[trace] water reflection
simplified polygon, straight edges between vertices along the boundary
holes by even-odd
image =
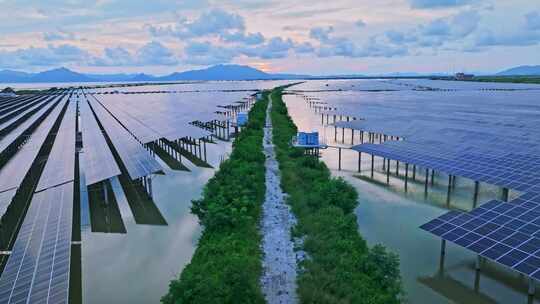
[[[186,161],[182,162],[191,172],[170,170],[166,163],[158,160],[166,170],[165,175],[153,176],[153,200],[148,200],[140,206],[146,215],[148,210],[154,210],[153,215],[159,217],[157,212],[168,225],[156,225],[155,218],[141,219],[137,208],[130,207],[126,193],[116,191],[123,188],[119,179],[113,179],[111,183],[116,195],[118,209],[125,226],[126,234],[91,233],[88,225],[83,226],[82,239],[82,279],[84,303],[157,303],[167,290],[169,281],[176,276],[190,260],[195,248],[201,229],[195,216],[190,213],[191,200],[199,197],[206,182],[214,173],[214,169],[198,167]],[[231,148],[230,142],[220,142],[209,146],[207,150],[207,162],[216,168],[219,161]],[[142,222],[154,224],[152,225],[137,225]],[[89,222],[83,216],[83,223]]]
[[[449,209],[470,210],[474,205],[474,181],[458,177],[451,188],[450,200],[448,204],[448,175],[436,173],[432,186],[430,175],[427,196],[424,191],[425,179],[425,171],[417,167],[416,180],[412,180],[412,172],[409,171],[407,192],[405,192],[404,164],[401,164],[400,175],[395,174],[395,161],[391,162],[391,173],[388,185],[382,158],[375,158],[373,180],[371,176],[371,157],[362,157],[361,166],[362,172],[357,172],[358,164],[358,152],[342,149],[341,166],[344,170],[338,171],[338,149],[328,149],[321,152],[321,156],[334,175],[343,177],[359,191],[359,205],[356,210],[360,232],[370,245],[380,243],[399,255],[401,272],[407,301],[411,303],[526,303],[539,302],[527,296],[527,279],[493,262],[482,262],[480,273],[475,270],[476,255],[456,245],[447,243],[443,269],[440,268],[441,239],[423,231],[417,227],[444,213]],[[346,146],[341,141],[341,132],[338,137],[338,143],[334,141],[334,128],[321,127],[321,116],[313,113],[303,99],[287,94],[284,99],[288,107],[289,112],[299,129],[303,131],[317,130],[326,140],[326,144]],[[482,184],[479,189],[477,200],[479,204],[501,196],[500,188]],[[347,130],[344,137],[346,143],[350,143],[351,133]],[[510,200],[519,194],[512,192]],[[354,142],[358,144],[358,136]]]

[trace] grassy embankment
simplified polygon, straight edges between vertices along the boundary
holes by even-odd
[[[261,237],[258,228],[265,191],[265,159],[262,149],[263,132],[267,102],[266,93],[263,100],[256,103],[250,111],[248,124],[235,140],[230,158],[221,164],[218,172],[209,181],[205,187],[202,199],[193,201],[192,212],[197,215],[204,229],[191,262],[184,269],[179,278],[171,281],[168,293],[161,299],[164,304],[193,303],[265,303],[259,284],[259,279],[262,271],[261,260],[262,254],[260,248]]]
[[[354,213],[358,196],[356,190],[342,179],[332,177],[325,164],[312,156],[304,155],[302,150],[292,147],[289,142],[298,130],[289,116],[285,105],[281,97],[281,90],[277,89],[272,92],[273,105],[272,116],[274,130],[273,137],[282,176],[281,186],[289,196],[288,201],[298,220],[294,233],[295,236],[304,238],[303,248],[310,257],[302,262],[298,278],[298,293],[302,303],[376,303],[387,304],[401,302],[402,292],[398,257],[379,245],[369,248],[358,232],[357,218]]]
[[[478,76],[473,78],[474,81],[487,82],[513,83],[539,84],[540,84],[540,76]]]

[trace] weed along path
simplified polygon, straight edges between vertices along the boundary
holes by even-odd
[[[271,117],[272,101],[270,95],[266,113],[266,121],[263,141],[264,153],[266,158],[265,163],[266,191],[263,206],[263,215],[261,220],[263,258],[263,272],[261,278],[261,288],[268,304],[281,303],[297,303],[296,286],[297,267],[296,256],[291,235],[291,230],[297,221],[285,201],[286,195],[281,188],[281,175],[273,144],[273,130]]]

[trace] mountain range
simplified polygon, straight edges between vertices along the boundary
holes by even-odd
[[[86,74],[73,71],[64,67],[37,73],[31,73],[9,70],[0,70],[0,83],[50,83],[73,82],[133,82],[162,81],[166,82],[173,81],[204,80],[259,80],[282,79],[306,79],[329,78],[366,78],[367,76],[357,74],[351,75],[321,76],[317,76],[293,74],[277,74],[267,73],[249,66],[232,65],[217,65],[204,69],[181,72],[176,72],[168,75],[160,76],[155,76],[143,73],[135,74]],[[518,75],[540,75],[540,66],[521,66],[509,69],[496,74],[497,76]],[[394,73],[390,74],[375,76],[377,77],[397,77],[428,76],[415,73]]]
[[[533,66],[523,65],[525,66],[520,66],[508,69],[503,71],[496,74],[498,76],[540,76],[540,65]]]
[[[248,66],[238,65],[218,65],[199,70],[193,70],[182,72],[177,72],[163,76],[155,76],[143,73],[137,74],[86,74],[75,72],[64,67],[37,73],[29,73],[10,70],[4,70],[0,71],[0,83],[39,83],[84,82],[98,82],[153,81],[173,81],[196,80],[257,80],[280,79],[293,79],[310,78],[311,76],[307,75],[285,74],[270,74]]]

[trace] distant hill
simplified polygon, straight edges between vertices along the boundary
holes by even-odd
[[[138,74],[85,74],[72,71],[66,68],[60,68],[38,73],[28,73],[9,70],[0,71],[0,83],[12,83],[21,82],[25,83],[38,82],[101,82],[142,81],[171,81],[194,80],[256,80],[279,79],[296,79],[309,78],[312,76],[306,75],[284,74],[270,74],[248,66],[240,65],[217,65],[208,68],[197,70],[193,70],[182,72],[177,72],[163,76],[155,76],[142,73]]]
[[[527,76],[540,76],[540,65],[533,66],[529,66],[525,65],[526,66],[520,66],[508,69],[503,71],[496,74],[498,76],[522,76],[520,75]]]
[[[77,73],[65,68],[59,68],[51,70],[38,73],[29,73],[7,70],[0,71],[0,82],[5,83],[39,83],[62,82],[86,82],[97,81],[83,74]]]
[[[83,74],[78,73],[65,68],[60,68],[34,74],[30,78],[31,82],[91,82],[95,80]]]
[[[162,77],[158,77],[158,80],[165,81],[188,80],[243,80],[266,79],[271,78],[271,75],[254,68],[248,66],[236,65],[217,65],[204,69],[187,71],[185,72],[175,73]]]

